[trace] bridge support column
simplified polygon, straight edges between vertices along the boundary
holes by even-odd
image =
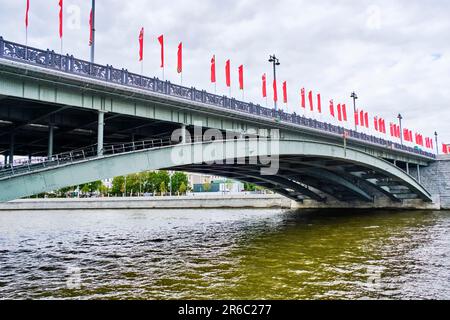
[[[53,123],[50,123],[49,125],[49,129],[48,146],[48,157],[49,159],[52,158],[53,154],[54,140],[54,127]]]
[[[104,119],[105,111],[99,111],[98,114],[98,128],[97,147],[97,154],[98,156],[102,156],[103,155],[104,145],[104,128],[105,124]]]
[[[182,133],[182,144],[185,144],[186,142],[186,126],[184,123],[181,127]]]
[[[13,164],[14,160],[14,155],[15,141],[15,137],[13,133],[11,133],[10,138],[10,144],[9,157],[8,162],[11,166]]]
[[[407,174],[410,174],[409,165],[409,163],[406,163],[406,170]]]
[[[418,182],[421,183],[421,178],[420,165],[417,165],[417,174]]]

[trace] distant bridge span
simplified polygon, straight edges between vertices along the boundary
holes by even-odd
[[[0,177],[0,201],[7,201],[97,180],[151,170],[168,169],[176,171],[184,171],[218,175],[262,186],[297,201],[301,201],[308,198],[323,202],[330,198],[345,202],[356,201],[372,202],[376,194],[382,194],[394,201],[400,201],[404,199],[421,199],[426,202],[432,202],[431,195],[412,177],[390,162],[352,148],[345,149],[340,145],[307,141],[277,141],[279,152],[275,155],[263,148],[259,148],[250,140],[227,140],[221,141],[180,144],[144,149],[138,149],[111,154],[105,149],[106,155],[80,159],[71,159],[52,164],[36,169],[17,171]],[[257,158],[279,156],[279,169],[275,175],[261,175],[261,169],[268,167],[253,160]],[[198,162],[196,157],[201,153],[203,162]]]

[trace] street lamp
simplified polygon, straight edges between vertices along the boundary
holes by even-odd
[[[402,120],[403,118],[401,114],[399,114],[397,118],[398,118],[399,122],[400,130],[400,137],[401,143],[403,146],[403,137],[402,124]]]
[[[436,149],[437,156],[438,154],[439,156],[439,152],[438,139],[438,134],[439,133],[435,132]]]
[[[270,55],[269,59],[268,61],[273,64],[273,74],[274,82],[276,82],[276,67],[280,65],[279,59],[275,55]],[[278,102],[274,101],[274,106],[276,112],[277,110],[277,103]]]
[[[353,100],[354,111],[354,115],[356,115],[356,101],[358,98],[357,94],[354,92],[352,92],[351,97]],[[355,120],[355,130],[357,133],[357,124]]]

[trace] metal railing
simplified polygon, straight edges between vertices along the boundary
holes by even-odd
[[[343,135],[346,131],[350,137],[359,141],[374,144],[386,148],[398,150],[430,158],[436,160],[436,155],[432,153],[381,138],[370,135],[301,116],[295,113],[291,114],[286,113],[282,110],[269,109],[256,104],[243,102],[226,96],[221,96],[209,93],[204,90],[198,90],[193,87],[185,87],[171,83],[171,82],[132,73],[125,69],[116,69],[109,65],[100,65],[75,58],[71,55],[62,55],[49,50],[42,50],[7,41],[0,37],[0,58],[11,60],[42,67],[84,77],[141,89],[148,91],[184,99],[230,110],[237,111],[269,119],[277,119],[281,122],[293,124],[326,132]]]
[[[93,145],[88,147],[67,152],[55,155],[50,158],[38,158],[14,161],[12,165],[8,164],[0,168],[0,179],[11,176],[18,175],[44,169],[87,160],[98,158],[97,145]],[[163,139],[147,140],[129,143],[111,144],[105,144],[103,148],[103,156],[115,155],[143,150],[147,150],[178,144],[167,137]]]

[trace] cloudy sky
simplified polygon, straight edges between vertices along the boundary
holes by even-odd
[[[299,110],[299,91],[301,86],[321,93],[325,104],[329,99],[351,105],[350,93],[354,90],[359,94],[358,106],[375,115],[385,117],[388,123],[395,120],[398,113],[402,112],[405,126],[431,137],[436,129],[443,141],[450,143],[450,19],[450,1],[442,0],[357,0],[319,0],[315,1],[299,0],[264,1],[260,0],[184,0],[97,0],[96,32],[96,62],[139,72],[138,51],[138,36],[141,25],[146,29],[144,74],[160,77],[158,36],[164,33],[166,40],[166,79],[176,82],[180,81],[176,71],[176,47],[181,40],[184,44],[184,85],[214,91],[209,81],[210,58],[214,53],[217,58],[218,93],[225,94],[224,61],[231,58],[233,74],[232,95],[240,98],[237,69],[240,64],[245,65],[245,100],[266,105],[261,96],[261,75],[267,72],[271,82],[271,66],[267,61],[269,54],[275,53],[282,63],[278,70],[278,80],[288,82],[289,110]],[[29,46],[59,50],[58,25],[58,0],[31,0],[29,38]],[[88,27],[90,0],[65,0],[64,51],[89,60]],[[0,34],[7,40],[25,43],[24,13],[26,0],[0,0]]]

